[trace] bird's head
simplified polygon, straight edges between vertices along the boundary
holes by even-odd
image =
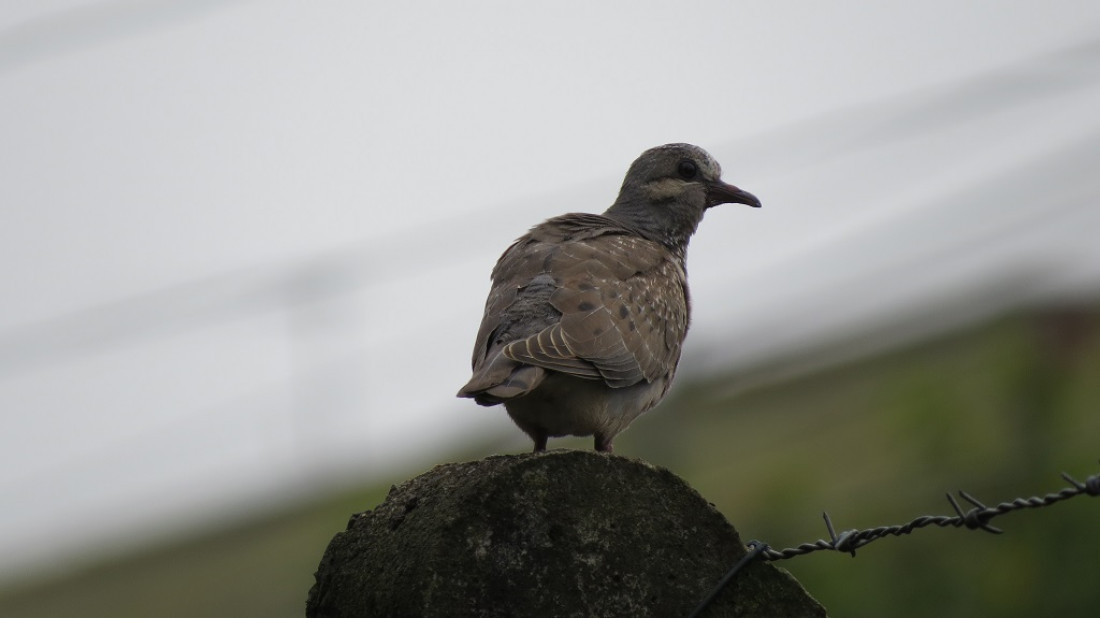
[[[675,143],[648,149],[632,164],[626,175],[618,198],[605,214],[641,231],[645,236],[671,246],[683,246],[694,232],[707,209],[723,203],[738,203],[760,208],[761,202],[753,194],[721,181],[721,167],[705,150],[690,144]]]

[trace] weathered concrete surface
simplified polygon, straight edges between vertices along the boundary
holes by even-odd
[[[461,616],[686,617],[745,551],[737,532],[709,503],[672,473],[637,460],[586,451],[552,451],[543,453],[492,457],[479,461],[442,465],[391,490],[383,505],[352,517],[346,531],[336,535],[322,558],[307,604],[308,618],[423,617]],[[759,560],[742,571],[708,609],[704,616],[825,616],[825,612],[789,574]]]

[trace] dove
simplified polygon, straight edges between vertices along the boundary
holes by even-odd
[[[571,213],[548,219],[521,236],[501,255],[491,274],[492,283],[472,354],[472,376],[457,394],[484,406],[503,405],[514,423],[534,441],[534,451],[544,451],[549,437],[593,436],[595,450],[611,452],[615,436],[662,400],[672,384],[690,322],[690,302],[685,261],[689,241],[709,208],[722,204],[737,203],[759,208],[762,202],[752,194],[722,181],[720,165],[701,147],[676,142],[646,150],[629,167],[616,200],[603,214]]]

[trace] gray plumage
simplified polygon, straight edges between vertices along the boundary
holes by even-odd
[[[552,218],[530,230],[503,253],[492,273],[492,285],[472,355],[473,377],[457,394],[487,406],[503,403],[514,422],[535,441],[535,451],[544,450],[548,436],[594,435],[596,450],[611,451],[613,437],[664,397],[674,377],[691,314],[684,258],[688,242],[708,208],[725,202],[761,206],[756,196],[720,181],[721,168],[705,150],[689,144],[670,144],[647,150],[630,166],[617,199],[602,215],[575,213]]]

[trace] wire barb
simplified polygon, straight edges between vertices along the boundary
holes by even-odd
[[[838,551],[848,552],[854,558],[856,554],[855,547],[851,542],[853,533],[858,532],[855,530],[850,530],[844,531],[838,536],[835,531],[830,517],[826,510],[823,514],[823,518],[832,541],[832,547]]]
[[[988,524],[989,520],[998,513],[994,512],[974,497],[963,490],[958,490],[958,495],[971,504],[972,508],[964,514],[960,510],[958,503],[948,494],[950,500],[956,511],[962,519],[962,523],[969,529],[981,529],[994,534],[1000,534],[1004,531]]]

